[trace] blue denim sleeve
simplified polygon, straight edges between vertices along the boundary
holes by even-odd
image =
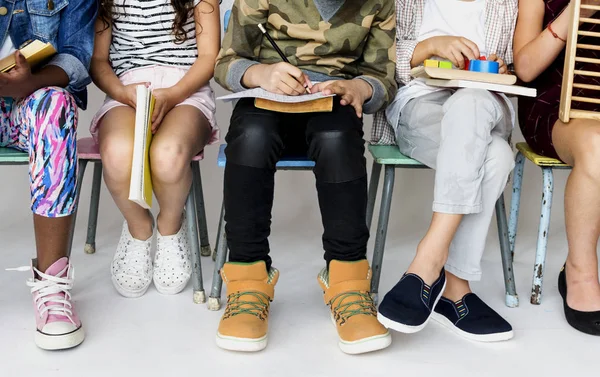
[[[69,76],[69,83],[66,89],[72,93],[78,93],[84,91],[87,85],[91,83],[91,79],[89,71],[94,41],[94,28],[97,12],[97,0],[80,0],[70,2],[61,15],[57,43],[57,48],[58,54],[54,56],[48,64],[60,67]]]

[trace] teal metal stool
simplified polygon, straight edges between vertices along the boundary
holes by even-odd
[[[368,149],[374,160],[369,187],[367,213],[367,224],[370,229],[371,226],[382,166],[385,167],[383,191],[377,229],[375,235],[375,246],[371,265],[373,272],[371,284],[371,293],[376,302],[378,298],[378,291],[390,213],[396,168],[415,168],[428,169],[428,167],[415,160],[403,155],[396,146],[385,146],[369,145]],[[515,286],[512,257],[509,245],[508,232],[504,195],[501,195],[496,204],[496,214],[506,292],[505,303],[507,307],[518,307],[518,298]]]
[[[29,165],[29,154],[26,152],[22,152],[14,149],[8,148],[0,147],[0,165]]]

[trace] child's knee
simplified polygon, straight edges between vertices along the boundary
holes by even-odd
[[[123,139],[115,137],[116,138],[111,138],[100,144],[100,152],[105,173],[112,181],[124,182],[128,182],[130,178],[133,152],[133,144],[131,139]]]
[[[33,135],[37,134],[43,137],[51,137],[51,140],[75,138],[77,122],[77,106],[72,95],[63,88],[53,87],[47,87],[38,90],[26,99],[25,105],[30,108],[33,119],[31,119],[31,125],[34,129]]]
[[[503,139],[499,137],[493,137],[493,139],[489,146],[486,161],[486,174],[490,174],[497,177],[505,181],[514,168],[514,154],[508,143]]]
[[[153,178],[162,182],[175,183],[181,180],[189,167],[191,159],[191,153],[188,148],[182,143],[178,141],[165,141],[161,142],[157,140],[152,145],[150,151],[150,164]]]

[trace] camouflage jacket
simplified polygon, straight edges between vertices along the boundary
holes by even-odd
[[[394,77],[396,56],[395,31],[395,0],[304,0],[300,1],[280,0],[235,0],[230,19],[215,69],[215,79],[222,87],[235,92],[245,90],[240,80],[251,65],[262,63],[269,64],[281,62],[281,58],[257,26],[261,22],[291,63],[305,71],[312,81],[359,78],[368,82],[373,88],[373,96],[364,106],[365,113],[373,113],[386,106],[394,97],[397,87]]]

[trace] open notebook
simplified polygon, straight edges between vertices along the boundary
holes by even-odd
[[[42,63],[57,53],[56,51],[50,43],[44,43],[38,40],[34,40],[18,50],[21,52],[32,68]],[[16,64],[14,52],[8,56],[4,57],[0,60],[0,72],[7,72],[14,68]]]
[[[139,85],[136,89],[137,90],[136,113],[134,135],[134,143],[130,184],[129,199],[134,202],[147,209],[151,209],[152,205],[152,193],[153,193],[150,169],[149,150],[152,138],[151,121],[155,100],[150,89],[143,85]]]
[[[333,105],[333,97],[336,95],[325,95],[320,92],[312,94],[307,94],[295,96],[284,95],[272,93],[261,88],[255,88],[219,97],[217,99],[225,101],[234,101],[243,98],[255,98],[255,106],[259,108],[278,112],[291,113],[326,112],[332,111]]]

